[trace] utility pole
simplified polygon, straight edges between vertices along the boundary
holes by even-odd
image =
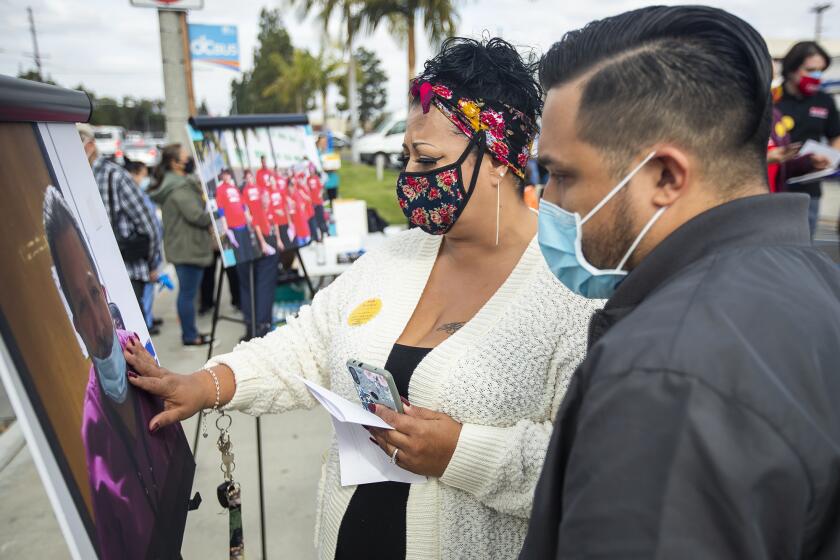
[[[181,34],[184,63],[184,71],[187,88],[187,97],[189,114],[192,118],[197,114],[195,103],[193,75],[187,18],[187,11],[178,12]]]
[[[834,5],[830,2],[825,2],[823,3],[814,5],[810,11],[815,13],[816,17],[815,30],[815,41],[819,41],[821,37],[822,31],[822,17],[824,12],[832,7]]]
[[[186,127],[189,117],[195,114],[195,107],[192,92],[191,62],[188,46],[189,41],[187,36],[186,13],[181,11],[158,9],[165,98],[166,127],[168,140],[186,145],[191,141],[187,136]]]
[[[33,55],[38,77],[39,80],[43,80],[42,63],[37,40],[37,36],[32,9],[29,5],[27,11],[29,21],[30,31],[32,37],[33,47]]]

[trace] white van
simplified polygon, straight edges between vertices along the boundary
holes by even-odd
[[[361,137],[356,141],[358,153],[362,161],[369,164],[375,164],[380,157],[385,166],[399,167],[403,141],[406,128],[406,121],[407,115],[403,112],[386,119],[376,131]]]

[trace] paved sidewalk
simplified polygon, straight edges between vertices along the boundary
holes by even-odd
[[[315,558],[313,543],[315,499],[322,456],[328,445],[331,429],[328,415],[321,409],[263,417],[262,422],[263,452],[268,558],[306,560]],[[28,451],[25,446],[0,474],[0,559],[37,558],[64,559],[70,556],[45,492]],[[227,559],[228,520],[216,499],[216,487],[223,480],[219,470],[220,456],[214,444],[218,433],[211,420],[208,424],[209,437],[200,441],[194,490],[200,491],[204,501],[199,510],[189,513],[182,552],[184,559]],[[261,559],[259,537],[260,525],[257,478],[255,422],[251,417],[234,412],[231,436],[237,463],[236,477],[242,485],[244,528],[247,558]],[[192,371],[203,364],[207,349],[182,349],[173,294],[165,291],[156,302],[155,310],[165,321],[160,335],[154,338],[162,363],[176,372]],[[242,325],[220,321],[218,354],[230,350],[243,332]],[[183,423],[191,446],[194,437],[195,419]],[[224,313],[232,315],[236,312],[227,306],[228,298],[226,286],[223,296]],[[209,333],[210,317],[201,317],[198,325]]]

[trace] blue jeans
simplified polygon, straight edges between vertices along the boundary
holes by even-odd
[[[155,293],[156,283],[154,282],[145,283],[142,302],[143,315],[144,314],[146,320],[147,328],[152,328],[154,319],[152,311]]]
[[[182,331],[182,342],[189,342],[195,341],[199,335],[196,325],[196,318],[195,301],[201,284],[204,268],[199,266],[184,264],[176,264],[175,267],[179,285],[179,289],[176,304]]]
[[[808,216],[810,231],[812,239],[816,232],[819,215],[820,197],[816,197],[812,196],[810,200]]]

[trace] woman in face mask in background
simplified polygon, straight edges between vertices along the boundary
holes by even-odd
[[[776,104],[776,108],[781,115],[779,122],[789,134],[791,142],[798,143],[810,140],[829,143],[836,149],[840,149],[840,117],[833,97],[821,90],[822,73],[830,66],[831,59],[826,51],[816,42],[807,41],[795,44],[782,60],[782,73],[784,81],[781,97]],[[809,194],[811,198],[809,213],[809,222],[812,238],[815,232],[818,220],[820,199],[822,193],[821,184],[818,180],[813,182],[789,184],[786,190]],[[824,167],[827,162],[818,160],[812,161],[814,169]]]
[[[323,471],[316,523],[318,554],[321,559],[515,558],[520,550],[553,419],[575,368],[584,355],[588,321],[597,304],[576,296],[556,280],[542,258],[536,237],[538,216],[522,200],[523,177],[542,104],[540,88],[515,48],[499,38],[484,42],[452,37],[411,86],[412,99],[403,146],[404,169],[396,184],[398,202],[414,228],[388,239],[382,248],[367,253],[285,326],[212,359],[204,370],[183,377],[160,368],[135,344],[126,355],[129,362],[141,375],[133,383],[166,399],[168,412],[152,420],[152,427],[181,420],[215,404],[257,415],[315,406],[300,376],[326,387],[351,401],[360,401],[346,363],[351,358],[390,371],[405,406],[400,414],[375,403],[369,406],[395,430],[372,430],[369,444],[405,470],[428,477],[426,483],[379,482],[342,487],[337,449],[333,444]]]
[[[154,171],[149,193],[153,201],[162,208],[164,249],[168,260],[175,265],[178,281],[177,309],[182,331],[182,343],[186,346],[203,345],[209,343],[209,336],[198,332],[196,325],[195,299],[201,283],[203,271],[213,260],[212,238],[210,233],[211,217],[207,211],[200,185],[193,172],[195,165],[187,150],[179,144],[170,144],[163,148],[160,162]]]

